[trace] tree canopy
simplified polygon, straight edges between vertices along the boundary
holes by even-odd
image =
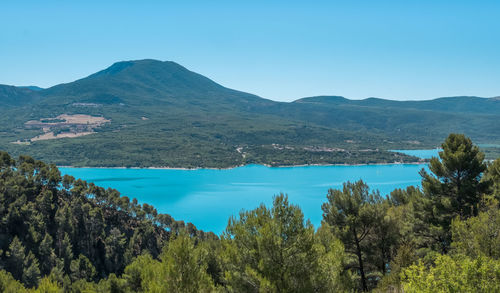
[[[292,204],[284,194],[276,195],[270,207],[263,205],[230,218],[226,229],[220,236],[198,230],[192,224],[174,220],[170,215],[158,213],[154,207],[121,196],[115,189],[104,189],[84,181],[61,175],[57,168],[26,156],[13,160],[5,151],[0,153],[0,292],[351,292],[355,291],[394,292],[495,292],[500,290],[500,248],[499,159],[490,163],[484,162],[482,153],[465,136],[452,134],[445,141],[439,158],[433,158],[429,165],[430,173],[422,172],[422,186],[395,190],[385,197],[362,181],[344,183],[341,189],[330,189],[322,206],[323,218],[322,225],[316,229],[305,219],[300,207]]]

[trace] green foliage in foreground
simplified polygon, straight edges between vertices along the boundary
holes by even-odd
[[[240,213],[239,219],[230,219],[227,229],[223,236],[222,243],[225,261],[225,277],[228,289],[233,292],[252,292],[256,291],[273,292],[326,292],[337,291],[343,288],[342,272],[343,252],[342,244],[326,229],[320,229],[316,234],[310,222],[304,222],[303,214],[299,207],[290,205],[286,196],[281,195],[274,198],[273,206],[270,210],[262,205],[254,210]]]
[[[405,292],[411,293],[428,292],[500,292],[500,261],[482,257],[474,259],[467,256],[452,257],[447,255],[440,255],[434,260],[435,264],[427,268],[423,262],[411,266],[401,275],[405,282],[403,286]]]
[[[500,288],[500,222],[498,160],[486,167],[482,155],[465,136],[452,134],[445,140],[440,159],[431,161],[431,174],[423,173],[423,188],[397,189],[385,198],[373,191],[362,181],[345,183],[341,190],[329,190],[323,209],[323,223],[317,230],[305,219],[299,207],[289,203],[286,195],[275,196],[272,207],[260,206],[230,219],[224,233],[218,237],[197,230],[191,225],[183,226],[164,215],[158,215],[151,206],[138,207],[132,203],[118,205],[120,198],[112,191],[101,191],[96,187],[69,178],[59,179],[57,169],[25,157],[15,162],[5,153],[1,154],[0,187],[2,206],[1,212],[0,292],[343,292],[364,291],[387,292],[498,292]],[[99,259],[99,244],[102,240],[104,259]],[[83,204],[92,207],[86,210],[75,209]],[[49,193],[58,200],[50,201]]]
[[[47,164],[22,155],[16,162],[5,151],[0,153],[0,266],[10,272],[13,277],[29,287],[37,285],[40,277],[51,275],[65,284],[80,280],[95,281],[107,277],[110,273],[120,274],[133,259],[146,251],[156,258],[172,233],[176,233],[180,230],[186,230],[194,236],[198,236],[202,239],[217,236],[196,229],[192,224],[176,221],[168,214],[160,214],[150,205],[139,205],[136,199],[130,200],[112,189],[104,189],[66,175],[62,177],[56,166]]]

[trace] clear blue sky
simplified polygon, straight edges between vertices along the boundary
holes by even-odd
[[[1,0],[0,5],[0,84],[49,86],[81,78],[106,67],[117,61],[149,58],[175,61],[228,87],[250,92],[270,99],[287,101],[313,95],[338,95],[358,99],[372,96],[398,100],[430,98],[457,95],[500,96],[500,1],[423,0],[417,1],[244,1],[123,1],[41,1]]]

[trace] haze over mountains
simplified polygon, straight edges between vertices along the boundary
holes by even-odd
[[[413,159],[385,151],[389,149],[434,147],[450,132],[465,133],[479,143],[498,144],[500,140],[500,100],[495,98],[461,97],[442,98],[426,101],[395,101],[372,98],[361,100],[351,100],[335,96],[325,96],[304,98],[290,103],[278,102],[224,87],[201,75],[190,71],[176,63],[151,60],[117,62],[106,69],[79,80],[49,88],[0,86],[0,148],[15,154],[25,153],[61,165],[92,166],[159,166],[182,167],[227,167],[250,163],[281,165],[327,163],[366,163],[406,161]],[[88,121],[74,123],[60,118],[65,113],[67,118],[77,114],[86,115]],[[103,117],[111,122],[94,125],[91,120],[96,116]],[[45,140],[44,137],[63,137],[73,133],[78,137]]]

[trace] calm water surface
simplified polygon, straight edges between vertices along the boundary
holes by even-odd
[[[243,209],[253,209],[261,203],[270,204],[274,194],[287,193],[292,203],[300,205],[307,219],[311,220],[315,227],[319,226],[322,217],[321,204],[326,201],[326,195],[329,188],[341,188],[342,182],[363,179],[373,189],[378,189],[383,196],[394,189],[421,184],[418,172],[427,165],[398,165],[338,166],[318,166],[275,168],[254,165],[224,170],[212,170],[208,169],[190,170],[139,169],[61,168],[62,173],[86,180],[100,186],[114,188],[130,198],[136,198],[142,203],[147,203],[156,207],[159,212],[171,214],[175,219],[193,223],[200,229],[219,233],[224,230],[231,215],[236,215]]]
[[[416,150],[393,150],[391,151],[403,153],[409,155],[414,156],[425,159],[429,159],[433,157],[439,157],[438,153],[443,150],[438,148],[436,149]]]

